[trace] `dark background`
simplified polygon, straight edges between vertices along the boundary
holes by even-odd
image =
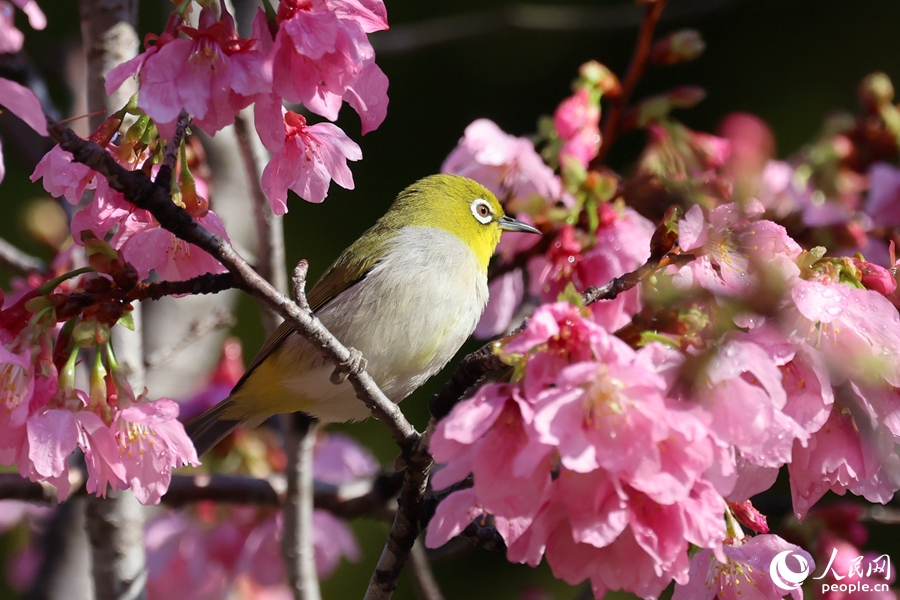
[[[419,177],[436,172],[469,123],[482,116],[493,120],[505,131],[521,136],[534,132],[538,116],[551,113],[566,94],[580,64],[595,58],[623,77],[631,55],[641,14],[632,2],[546,2],[539,5],[518,5],[490,0],[462,0],[452,3],[386,0],[391,31],[371,35],[379,64],[390,80],[388,117],[379,129],[361,138],[358,119],[350,108],[343,109],[339,124],[363,148],[363,161],[351,164],[357,188],[351,192],[334,186],[322,205],[307,204],[293,196],[285,223],[289,265],[301,258],[310,259],[310,280],[314,280],[338,253],[382,214],[398,191]],[[900,4],[894,0],[756,0],[672,0],[663,14],[658,34],[689,26],[701,31],[708,51],[692,64],[650,68],[636,90],[635,99],[687,83],[704,87],[709,95],[697,108],[675,115],[692,128],[713,132],[721,118],[732,111],[748,111],[766,120],[777,134],[779,156],[786,157],[814,138],[829,111],[856,109],[856,86],[866,74],[879,70],[900,81]],[[446,598],[519,598],[521,589],[538,581],[558,598],[571,598],[576,592],[550,578],[545,565],[536,570],[506,563],[501,554],[480,551],[434,566]],[[64,55],[79,42],[77,2],[70,0],[38,0],[50,21],[46,31],[32,32],[20,13],[16,22],[26,34],[26,53],[49,82],[51,94],[65,115],[71,100],[60,78]],[[34,253],[48,257],[46,250],[20,233],[21,218],[31,199],[43,194],[42,187],[26,182],[33,166],[28,153],[3,140],[8,172],[0,188],[0,235]],[[325,598],[358,597],[366,585],[388,530],[385,524],[358,520],[354,525],[366,552],[360,566],[342,566],[323,587]],[[383,462],[393,461],[396,448],[376,422],[341,427],[369,445]],[[253,303],[244,301],[236,333],[244,340],[247,355],[252,356],[263,340]],[[609,164],[626,172],[644,142],[642,133],[628,134],[614,147]],[[143,1],[139,34],[162,31],[170,2]],[[426,399],[445,377],[439,376],[402,405],[417,428],[427,423]],[[411,584],[404,578],[396,598],[413,598]],[[534,6],[554,9],[534,20],[524,20]]]

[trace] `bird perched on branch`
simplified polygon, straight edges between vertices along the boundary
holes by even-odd
[[[318,318],[345,346],[357,349],[366,361],[366,369],[388,398],[398,403],[446,365],[474,330],[488,300],[487,266],[503,231],[541,233],[535,228],[506,216],[494,194],[480,184],[460,176],[443,174],[424,178],[401,192],[386,214],[341,254],[309,292],[308,302]],[[361,420],[371,415],[349,382],[332,383],[333,364],[288,324],[284,322],[266,342],[228,398],[188,423],[187,430],[200,456],[239,425],[255,426],[274,414],[301,411],[327,423]]]

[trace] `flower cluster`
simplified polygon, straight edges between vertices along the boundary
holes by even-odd
[[[491,301],[478,330],[488,336],[505,331],[519,311],[536,304],[526,328],[496,349],[512,368],[511,380],[484,386],[440,422],[430,448],[441,466],[432,479],[436,488],[460,487],[441,502],[429,527],[427,544],[439,547],[474,521],[492,523],[506,542],[509,560],[536,565],[545,557],[556,576],[574,584],[589,578],[596,598],[617,589],[655,598],[674,580],[677,598],[779,598],[790,589],[775,585],[768,570],[776,555],[788,553],[814,568],[811,554],[771,533],[748,499],[771,488],[782,466],[788,471],[795,515],[801,520],[826,492],[855,495],[886,504],[900,488],[899,429],[895,421],[900,402],[900,319],[893,249],[880,251],[875,227],[852,227],[878,215],[881,223],[892,223],[900,191],[900,170],[879,162],[870,165],[868,201],[827,200],[808,177],[800,193],[796,174],[807,166],[773,162],[771,135],[753,118],[737,114],[723,125],[724,138],[692,131],[668,117],[669,110],[697,102],[696,93],[683,89],[642,103],[625,119],[629,126],[646,128],[649,140],[633,179],[617,181],[585,160],[562,159],[557,140],[575,140],[577,130],[592,131],[596,117],[581,88],[557,109],[553,132],[535,143],[506,134],[487,120],[473,122],[443,168],[476,178],[505,198],[507,210],[543,229],[548,246],[511,239],[501,243]],[[652,256],[669,264],[615,299],[584,306],[579,293],[640,267]],[[844,256],[847,236],[818,247],[824,228],[858,232],[850,248],[869,248],[878,260]],[[683,205],[682,217],[669,215],[657,230],[629,204],[647,214],[663,209],[660,199]],[[837,195],[865,190],[844,165]],[[790,231],[772,219],[802,211],[801,228]],[[790,170],[779,185],[773,183],[779,170]],[[760,534],[746,537],[737,521]],[[691,556],[690,545],[704,550]]]
[[[235,24],[224,3],[204,2],[195,28],[188,25],[184,13],[175,12],[162,35],[154,36],[144,53],[112,70],[107,77],[107,92],[116,91],[129,76],[140,78],[140,92],[137,104],[165,138],[172,136],[179,113],[185,109],[196,126],[211,135],[234,122],[239,111],[253,104],[257,130],[266,148],[274,154],[262,183],[276,214],[287,212],[286,200],[288,188],[307,201],[322,202],[331,180],[350,190],[354,185],[346,160],[360,160],[360,148],[334,125],[326,123],[308,125],[304,117],[284,108],[283,101],[299,105],[333,122],[345,100],[360,116],[363,134],[376,129],[386,117],[388,79],[374,61],[374,52],[367,34],[388,28],[384,2],[359,2],[355,0],[281,0],[274,21],[268,22],[264,11],[258,10],[249,39],[237,34]]]
[[[280,549],[282,512],[274,509],[234,505],[203,503],[191,511],[160,511],[145,524],[144,543],[147,555],[147,596],[152,600],[181,595],[192,598],[213,600],[225,597],[260,598],[287,597],[290,593],[283,582],[284,567]],[[378,466],[371,454],[352,439],[340,434],[320,436],[315,448],[313,469],[316,481],[333,486],[358,485],[376,474]],[[343,559],[355,562],[360,559],[360,549],[352,531],[346,523],[329,512],[317,509],[313,516],[313,545],[318,575],[323,581],[333,574]],[[26,591],[37,575],[36,536],[31,536],[31,541],[13,554],[7,566],[12,577],[8,582],[17,590]],[[38,529],[44,528],[54,509],[13,501],[0,501],[0,534],[26,518],[35,521]]]
[[[60,501],[66,498],[71,488],[68,457],[77,449],[83,451],[88,472],[87,491],[103,496],[110,490],[130,488],[142,503],[158,503],[171,478],[172,469],[187,464],[200,464],[195,450],[178,419],[179,406],[167,397],[150,402],[144,393],[136,396],[114,355],[110,340],[110,327],[123,319],[127,324],[129,307],[115,298],[102,302],[79,314],[82,308],[74,298],[81,294],[101,294],[115,287],[135,284],[138,273],[108,246],[95,239],[87,241],[92,268],[107,275],[86,277],[74,284],[78,270],[47,282],[13,300],[0,312],[0,402],[5,410],[0,410],[0,464],[16,465],[21,474],[33,481],[48,481],[56,487]],[[76,365],[85,348],[93,351],[88,389],[78,389],[75,379]],[[57,332],[57,321],[66,321]]]

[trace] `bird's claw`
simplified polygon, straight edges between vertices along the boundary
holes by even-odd
[[[351,374],[358,374],[364,371],[367,366],[367,360],[363,357],[362,353],[354,348],[348,348],[350,355],[347,361],[338,364],[335,369],[330,378],[331,382],[337,385],[343,382]]]

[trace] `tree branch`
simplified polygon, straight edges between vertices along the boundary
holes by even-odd
[[[183,240],[196,245],[221,262],[234,276],[238,287],[263,300],[287,321],[337,366],[350,364],[351,352],[329,332],[316,317],[290,300],[259,275],[224,239],[208,231],[191,218],[185,210],[173,203],[166,190],[156,185],[142,171],[129,171],[117,164],[113,158],[95,143],[82,138],[48,118],[48,129],[63,149],[72,153],[75,160],[90,167],[106,177],[111,188],[123,193],[126,200],[138,207],[148,210],[164,228]],[[365,370],[349,372],[349,379],[358,396],[385,426],[403,450],[412,451],[421,437],[395,404],[388,399]]]
[[[257,237],[256,269],[263,278],[271,282],[276,289],[283,292],[287,290],[287,281],[285,271],[285,255],[282,217],[273,213],[266,196],[261,186],[262,164],[255,150],[246,114],[242,112],[236,118],[234,127],[240,153],[247,175]],[[261,303],[260,308],[264,329],[268,336],[276,329],[281,320],[271,308]]]
[[[161,504],[174,508],[201,501],[211,501],[264,506],[281,506],[286,495],[286,477],[276,475],[266,479],[228,475],[190,475],[174,474],[172,478],[167,493],[162,497]],[[380,473],[374,477],[339,485],[316,482],[314,488],[314,506],[346,519],[364,516],[379,518],[389,518],[393,515],[394,501],[402,485],[403,473]],[[45,482],[32,482],[14,473],[1,473],[0,478],[0,499],[12,499],[50,505],[57,503],[57,492],[53,486]],[[73,485],[68,499],[85,494],[83,473],[74,469],[70,471],[70,481]]]
[[[421,518],[428,478],[434,462],[428,451],[431,437],[434,431],[434,419],[414,447],[409,451],[403,451],[403,457],[406,466],[404,481],[392,527],[365,595],[365,600],[387,600],[396,588],[399,576],[421,531]]]
[[[282,553],[286,568],[288,584],[295,600],[319,600],[321,596],[317,574],[313,541],[313,458],[316,436],[317,420],[301,412],[285,416],[294,423],[288,423],[285,447],[288,463],[286,471],[287,483],[287,492],[283,507],[284,526],[282,540]]]
[[[638,82],[645,71],[653,40],[653,34],[668,0],[653,0],[647,4],[633,55],[622,88],[622,94],[611,101],[610,111],[603,128],[600,148],[598,154],[590,163],[589,169],[596,169],[603,165],[611,147],[617,137],[619,124],[623,112]]]
[[[0,238],[0,264],[13,271],[21,275],[26,275],[32,271],[45,272],[48,266],[41,260],[28,254],[17,248],[3,238]]]

